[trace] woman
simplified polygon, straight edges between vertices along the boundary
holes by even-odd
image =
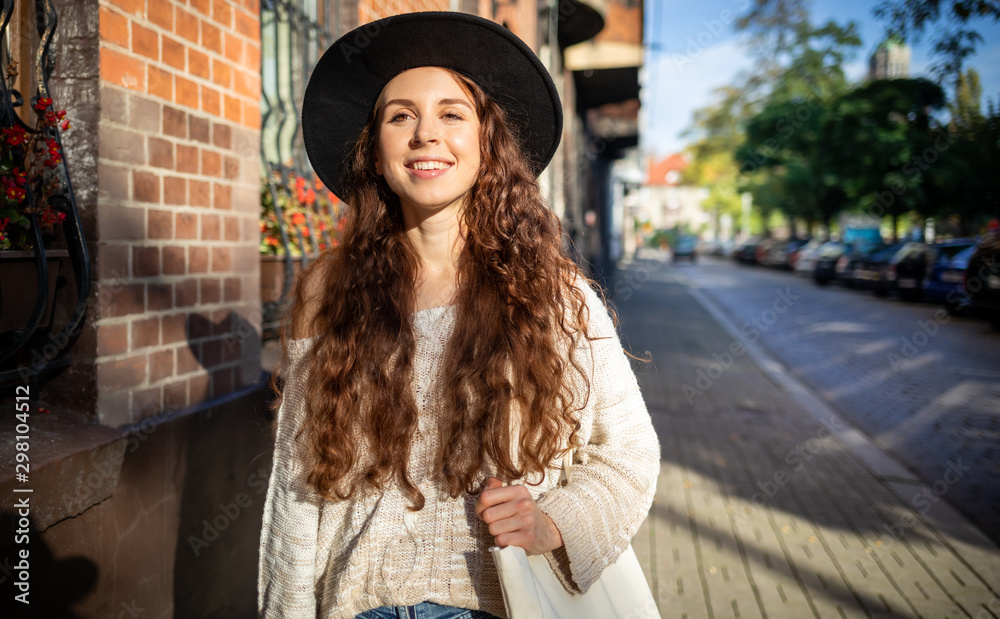
[[[534,53],[510,32],[486,20],[459,13],[418,13],[386,18],[347,34],[326,52],[311,77],[303,105],[303,134],[316,175],[350,206],[342,243],[309,266],[295,284],[295,302],[281,329],[286,381],[278,410],[274,467],[266,502],[260,552],[259,604],[262,616],[343,618],[422,617],[438,619],[504,617],[505,609],[489,547],[515,545],[545,556],[567,590],[584,592],[625,548],[651,506],[660,449],[634,375],[601,300],[562,251],[559,222],[542,201],[535,178],[553,156],[561,134],[561,107],[552,81]],[[576,447],[573,483],[559,486],[560,457]]]

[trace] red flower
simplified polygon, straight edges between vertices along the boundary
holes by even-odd
[[[294,225],[299,225],[305,222],[305,218],[304,214],[296,212],[292,214],[291,219],[291,223]]]
[[[8,185],[5,189],[5,195],[9,202],[21,202],[26,197],[26,190],[23,188],[16,185]]]
[[[33,106],[36,111],[40,113],[46,111],[48,107],[52,105],[52,99],[48,97],[42,97],[44,98],[39,98]]]
[[[61,124],[60,125],[62,131],[67,131],[70,129],[71,125],[69,121],[70,120],[63,120]]]
[[[276,246],[279,245],[279,241],[276,237],[272,236],[269,236],[265,238],[265,243],[272,246]]]
[[[302,201],[309,205],[315,204],[316,195],[313,189],[309,189],[305,195],[305,199]]]
[[[28,138],[25,129],[20,126],[16,125],[11,127],[5,128],[3,130],[5,140],[8,145],[14,146],[25,143]]]
[[[62,223],[65,219],[65,213],[61,212],[57,213],[47,208],[46,210],[42,211],[40,217],[40,224],[43,228],[50,229],[56,225]]]

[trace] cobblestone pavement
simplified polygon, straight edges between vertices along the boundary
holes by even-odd
[[[701,292],[688,286],[703,272],[739,283],[742,273],[714,266],[674,267],[659,261],[638,261],[625,268],[611,284],[608,297],[618,309],[625,348],[651,361],[634,363],[664,451],[659,487],[650,515],[632,542],[658,600],[662,617],[925,617],[929,618],[1000,617],[1000,552],[995,545],[906,470],[890,461],[880,464],[875,450],[852,437],[832,412],[828,418],[806,409],[794,383],[784,380],[764,351],[746,352],[736,331],[722,326],[699,300]],[[774,324],[795,322],[809,302],[778,296],[775,285],[762,287],[765,294],[741,302],[737,325],[770,308],[775,314]],[[950,488],[969,474],[960,466],[938,472],[934,478],[950,499]],[[805,286],[800,280],[780,279],[788,285]]]
[[[873,439],[878,446],[918,473],[926,483],[935,483],[957,459],[970,468],[943,498],[970,516],[985,533],[1000,545],[1000,335],[982,320],[949,317],[940,306],[876,298],[871,293],[834,287],[822,288],[789,273],[716,261],[683,271],[689,284],[709,294],[740,324],[761,319],[776,297],[776,290],[790,290],[798,297],[785,313],[778,315],[770,327],[761,326],[760,342],[805,383],[817,391],[846,418]]]

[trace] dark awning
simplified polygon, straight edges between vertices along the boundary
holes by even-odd
[[[559,23],[558,28],[559,47],[565,48],[582,42],[592,38],[604,28],[607,11],[605,0],[558,0],[557,5]]]
[[[611,103],[616,103],[639,97],[639,78],[638,74],[639,66],[609,69],[598,69],[579,71],[574,71],[574,78],[578,109],[581,111]]]
[[[611,41],[587,41],[567,49],[564,54],[566,68],[573,72],[578,108],[582,112],[587,109],[601,106],[610,103],[616,103],[639,97],[639,69],[643,63],[643,50],[641,45]]]

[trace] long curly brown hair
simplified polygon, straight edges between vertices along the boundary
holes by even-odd
[[[579,431],[578,413],[587,400],[577,402],[572,384],[583,385],[582,394],[589,394],[590,382],[570,353],[587,334],[588,309],[579,286],[590,284],[563,248],[561,223],[545,204],[505,111],[465,75],[448,70],[472,97],[480,120],[481,168],[460,216],[463,244],[458,261],[455,328],[442,358],[444,418],[433,471],[452,497],[477,492],[488,473],[510,480],[544,479]],[[341,242],[303,270],[294,287],[294,302],[282,321],[280,336],[285,355],[272,377],[287,363],[288,331],[316,336],[306,393],[306,419],[296,440],[306,440],[316,459],[307,479],[325,499],[344,499],[395,480],[415,511],[423,508],[424,498],[406,468],[419,414],[411,386],[415,339],[410,318],[415,309],[419,258],[406,234],[398,198],[375,170],[375,156],[384,100],[381,95],[349,158],[346,224]],[[271,385],[280,396],[276,380]]]

